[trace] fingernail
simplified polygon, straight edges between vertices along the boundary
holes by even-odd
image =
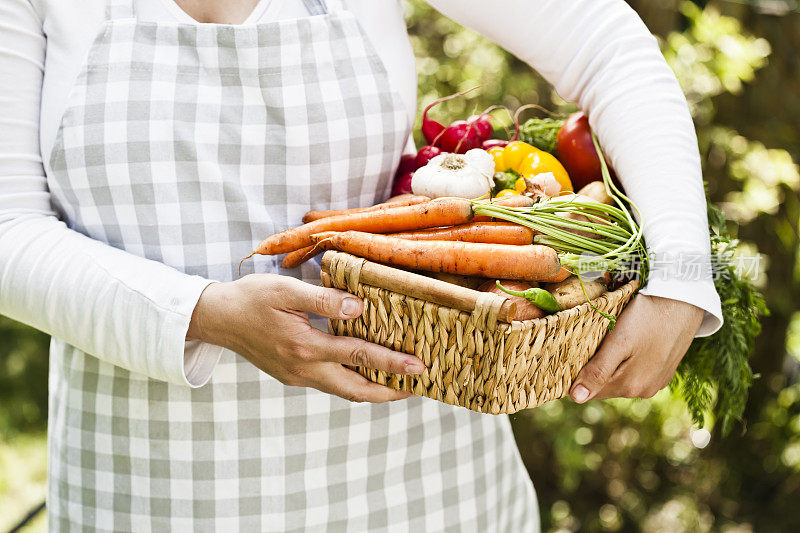
[[[405,360],[405,374],[420,374],[425,371],[425,366],[419,359],[415,358],[409,358]]]
[[[573,388],[572,395],[573,400],[578,403],[582,403],[586,401],[590,395],[590,391],[582,385],[579,384]]]
[[[353,298],[345,298],[342,303],[341,308],[341,313],[345,316],[350,317],[354,317],[358,315],[359,307],[359,301]]]

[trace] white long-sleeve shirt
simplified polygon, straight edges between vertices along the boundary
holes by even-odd
[[[51,208],[46,180],[46,165],[69,95],[104,16],[104,0],[4,0],[0,4],[0,312],[61,338],[91,355],[157,379],[199,387],[209,379],[220,352],[217,347],[185,340],[191,314],[202,291],[211,282],[100,243],[67,228]],[[675,262],[667,264],[664,259],[699,257],[708,269],[709,241],[697,143],[689,111],[678,84],[646,27],[623,0],[510,0],[491,2],[472,0],[428,0],[435,9],[496,42],[538,70],[566,100],[575,101],[587,113],[629,196],[638,205],[647,242],[660,264],[642,293],[685,301],[707,311],[699,335],[714,333],[721,324],[720,302],[710,278],[687,279]],[[387,67],[391,82],[401,93],[412,123],[416,109],[416,70],[398,0],[345,0],[345,5],[355,13]],[[261,0],[246,24],[304,15],[302,0]],[[138,18],[151,21],[193,22],[172,0],[137,0]]]

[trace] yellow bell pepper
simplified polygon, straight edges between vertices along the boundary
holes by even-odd
[[[531,145],[520,141],[512,141],[505,147],[498,147],[492,148],[488,151],[495,161],[495,172],[501,172],[512,169],[517,172],[524,178],[531,178],[541,173],[552,172],[557,182],[561,185],[562,191],[573,192],[573,187],[567,172],[558,160],[550,154],[538,149]],[[524,184],[524,180],[518,181],[514,188],[519,191],[520,183]]]
[[[510,196],[519,195],[519,192],[513,189],[501,189],[495,197],[496,198],[501,198]]]

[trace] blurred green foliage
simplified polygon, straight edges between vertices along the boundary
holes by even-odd
[[[749,532],[800,531],[800,385],[797,380],[800,369],[800,210],[798,162],[800,156],[800,76],[797,59],[800,48],[800,14],[773,8],[780,2],[678,2],[674,0],[628,0],[662,39],[664,53],[680,80],[692,107],[711,198],[733,222],[731,227],[745,243],[747,253],[761,252],[764,257],[756,276],[773,314],[764,320],[752,365],[758,376],[743,421],[723,440],[716,427],[693,428],[683,405],[665,390],[650,401],[613,400],[580,406],[564,399],[512,417],[520,450],[536,486],[540,502],[543,531]],[[433,116],[441,120],[460,118],[499,102],[512,109],[526,103],[536,103],[562,114],[574,109],[526,65],[479,36],[440,16],[420,0],[408,1],[407,18],[418,63],[420,108],[440,96],[482,85],[474,97],[449,101],[434,110]],[[0,316],[0,530],[38,503],[43,483],[47,369],[47,337]]]
[[[42,430],[47,408],[47,375],[48,363],[47,352],[49,341],[48,336],[0,315],[0,407],[0,441],[11,437],[20,432],[34,432]]]

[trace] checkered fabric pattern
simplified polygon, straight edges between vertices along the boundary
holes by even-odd
[[[50,161],[48,181],[55,206],[69,226],[93,238],[186,272],[224,281],[233,279],[239,262],[262,237],[297,224],[306,210],[366,206],[385,197],[409,130],[400,97],[391,89],[385,69],[354,17],[337,2],[312,2],[323,15],[249,26],[137,23],[131,1],[113,1],[71,97]],[[52,531],[385,531],[537,531],[536,499],[514,443],[507,418],[482,415],[419,398],[385,405],[355,404],[311,390],[284,386],[230,351],[224,353],[210,383],[198,389],[182,388],[121,369],[54,339],[51,351],[51,394],[49,432],[49,525]],[[244,263],[249,272],[282,272],[274,257]],[[306,265],[299,277],[318,283],[318,265]]]

